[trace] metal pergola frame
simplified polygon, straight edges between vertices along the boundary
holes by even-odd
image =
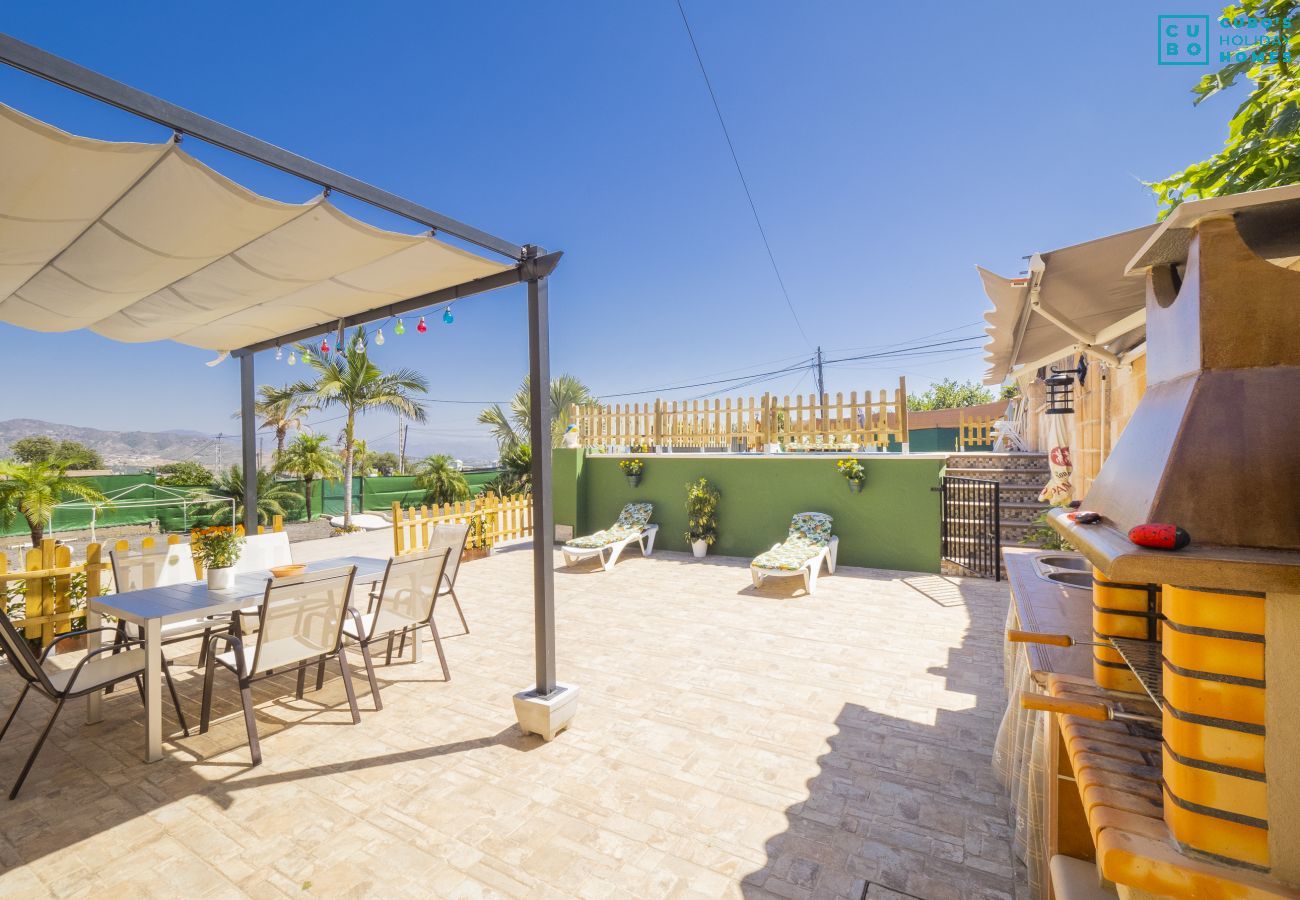
[[[527,285],[531,408],[530,423],[533,435],[549,435],[549,341],[547,280],[563,254],[527,244],[515,244],[110,78],[0,32],[0,62],[154,122],[182,135],[188,135],[434,229],[511,259],[516,265],[505,271],[340,319],[326,322],[231,351],[240,361],[243,470],[256,472],[256,423],[253,409],[255,390],[254,353],[342,327],[361,325],[401,313],[522,283]],[[536,696],[544,698],[556,695],[553,562],[554,524],[550,443],[539,439],[532,454],[534,607],[536,640]],[[256,533],[256,478],[245,477],[245,528]]]
[[[187,489],[163,485],[138,484],[107,493],[104,501],[71,500],[56,504],[52,510],[89,510],[91,514],[91,541],[96,540],[97,517],[98,511],[105,508],[120,509],[132,509],[180,506],[188,528],[188,508],[192,505],[211,505],[218,502],[230,504],[232,523],[235,516],[236,505],[234,498],[217,495],[199,487]],[[165,493],[162,498],[142,499],[129,499],[131,494],[145,487]],[[50,531],[53,532],[53,511],[49,519]]]

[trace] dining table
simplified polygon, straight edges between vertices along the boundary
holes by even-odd
[[[145,758],[148,763],[162,759],[162,627],[167,624],[225,614],[260,604],[272,575],[269,570],[251,570],[236,574],[230,589],[212,590],[203,580],[142,589],[92,598],[87,604],[87,623],[91,651],[98,648],[102,616],[109,616],[138,625],[143,633],[146,659],[144,693],[146,711]],[[347,566],[356,566],[351,605],[355,608],[363,585],[376,585],[383,577],[389,559],[363,556],[344,556],[305,563],[307,574]],[[96,691],[87,696],[87,721],[92,723],[100,721],[102,692]]]

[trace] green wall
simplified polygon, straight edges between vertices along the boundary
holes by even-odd
[[[897,455],[866,455],[859,457],[867,473],[864,491],[854,495],[835,467],[835,457],[644,454],[645,468],[640,486],[632,488],[617,465],[623,456],[579,456],[583,451],[556,449],[554,466],[556,522],[573,526],[578,535],[609,526],[627,501],[651,501],[655,506],[653,521],[661,525],[655,546],[671,550],[690,550],[685,537],[685,484],[703,475],[720,490],[718,541],[709,552],[728,556],[751,557],[786,537],[791,515],[804,510],[829,513],[835,518],[834,533],[840,537],[839,560],[848,565],[937,573],[940,559],[939,494],[930,489],[937,486],[945,459]]]
[[[938,452],[951,453],[956,452],[959,429],[937,427],[925,429],[913,429],[909,431],[909,448],[912,453],[929,452]],[[901,449],[891,445],[890,450]]]

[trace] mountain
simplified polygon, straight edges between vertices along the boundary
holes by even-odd
[[[148,468],[168,462],[192,459],[211,466],[217,442],[211,437],[200,432],[185,430],[155,432],[135,431],[114,431],[60,424],[31,419],[0,420],[0,455],[7,455],[12,443],[24,437],[36,435],[47,435],[57,440],[76,440],[100,452],[107,466],[117,469],[128,468]],[[238,452],[237,440],[229,435],[223,443],[223,460],[235,462]]]

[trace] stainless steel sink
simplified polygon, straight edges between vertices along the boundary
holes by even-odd
[[[1044,575],[1045,579],[1053,582],[1081,588],[1092,588],[1093,580],[1091,573],[1074,571],[1054,571]]]
[[[1091,565],[1087,559],[1081,556],[1063,555],[1039,556],[1037,560],[1040,566],[1045,566],[1054,569],[1065,569],[1080,572],[1091,572]]]

